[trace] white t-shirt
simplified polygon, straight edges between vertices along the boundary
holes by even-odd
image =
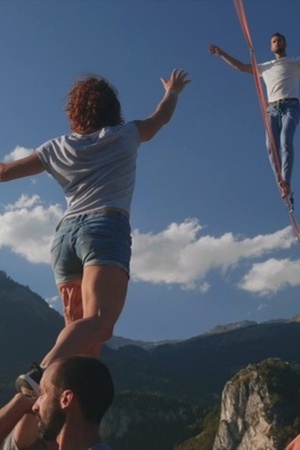
[[[269,102],[272,102],[287,98],[299,98],[300,63],[300,57],[295,58],[285,57],[259,64],[258,65],[259,72],[265,82],[267,90],[267,97]]]
[[[13,432],[11,432],[4,441],[5,442],[0,443],[0,450],[19,450],[15,441],[13,434]],[[36,443],[29,447],[28,448],[27,450],[45,450],[46,448],[42,441],[37,441]],[[106,448],[102,449],[105,450],[105,449]]]
[[[63,217],[98,211],[105,208],[123,209],[129,213],[135,184],[137,152],[140,145],[140,137],[138,129],[134,121],[129,123],[112,127],[106,127],[94,133],[87,135],[82,135],[74,133],[53,139],[40,146],[36,151],[46,171],[53,176],[63,189],[68,207]]]
[[[3,443],[0,443],[0,450],[19,450],[17,446],[13,436],[13,432],[11,432],[7,437]],[[37,442],[28,448],[27,450],[45,450],[46,448],[42,441],[37,441]],[[91,448],[88,450],[110,450],[110,448],[103,442],[99,442],[99,443],[95,445]]]

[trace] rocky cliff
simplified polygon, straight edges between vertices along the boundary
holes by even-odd
[[[222,394],[221,413],[218,431],[213,446],[213,450],[283,450],[287,444],[299,431],[300,405],[300,396],[299,392],[300,382],[300,372],[296,366],[278,359],[269,359],[255,365],[251,365],[237,373],[225,386]]]

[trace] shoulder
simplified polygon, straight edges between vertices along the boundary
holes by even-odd
[[[95,141],[107,138],[111,136],[119,135],[123,135],[134,134],[137,128],[134,122],[126,122],[126,123],[110,126],[105,127],[91,134],[83,135],[78,134],[74,133],[64,138],[70,140],[83,140],[81,141],[88,140]]]
[[[276,60],[275,61],[274,65],[283,65],[290,66],[299,65],[300,63],[300,57],[293,57],[285,56],[287,57],[280,58]]]
[[[275,59],[273,60],[271,60],[263,62],[258,64],[258,67],[264,70],[269,68],[273,66],[275,65],[273,64],[275,64],[277,60]]]
[[[44,143],[39,146],[36,150],[39,153],[43,152],[43,151],[51,148],[56,145],[60,145],[63,142],[67,140],[69,136],[67,135],[61,135],[63,136],[56,137],[44,142]]]
[[[136,121],[131,121],[109,128],[113,131],[111,132],[117,132],[126,133],[135,132],[135,131],[137,128]]]
[[[285,59],[289,62],[295,63],[299,63],[300,61],[300,56],[296,57],[288,57]]]
[[[127,132],[128,130],[128,132],[133,134],[138,133],[138,130],[137,121],[130,121],[132,122],[128,122],[122,126],[124,127]]]
[[[127,138],[129,138],[133,140],[134,141],[136,141],[140,142],[140,136],[138,126],[138,121],[131,121],[119,126],[118,130],[116,130],[119,134]]]
[[[299,69],[300,65],[300,57],[289,57],[288,60],[288,62],[294,66],[297,66]]]

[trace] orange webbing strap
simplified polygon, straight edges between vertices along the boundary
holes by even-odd
[[[233,0],[244,36],[250,51],[252,68],[253,72],[254,80],[259,100],[262,116],[264,121],[274,162],[277,176],[279,182],[283,181],[281,173],[281,163],[269,119],[266,109],[267,101],[266,101],[257,64],[251,37],[245,12],[242,0]],[[284,199],[284,201],[290,214],[291,220],[296,237],[300,241],[300,233],[294,214],[292,205],[288,197]]]

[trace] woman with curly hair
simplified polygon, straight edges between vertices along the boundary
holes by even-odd
[[[131,251],[130,207],[135,181],[137,151],[141,143],[149,140],[171,119],[176,107],[178,96],[189,82],[186,71],[174,69],[169,80],[161,79],[165,92],[154,113],[145,119],[124,123],[116,90],[102,77],[90,76],[76,82],[68,94],[66,112],[70,123],[71,133],[48,141],[29,156],[13,162],[0,164],[0,182],[33,175],[46,171],[62,186],[67,203],[67,208],[55,231],[51,249],[51,260],[57,286],[64,306],[65,326],[59,335],[54,346],[39,365],[35,364],[29,372],[17,378],[16,387],[27,394],[38,393],[38,384],[44,369],[57,358],[78,354],[99,356],[101,344],[112,336],[114,326],[123,308],[127,289]]]

